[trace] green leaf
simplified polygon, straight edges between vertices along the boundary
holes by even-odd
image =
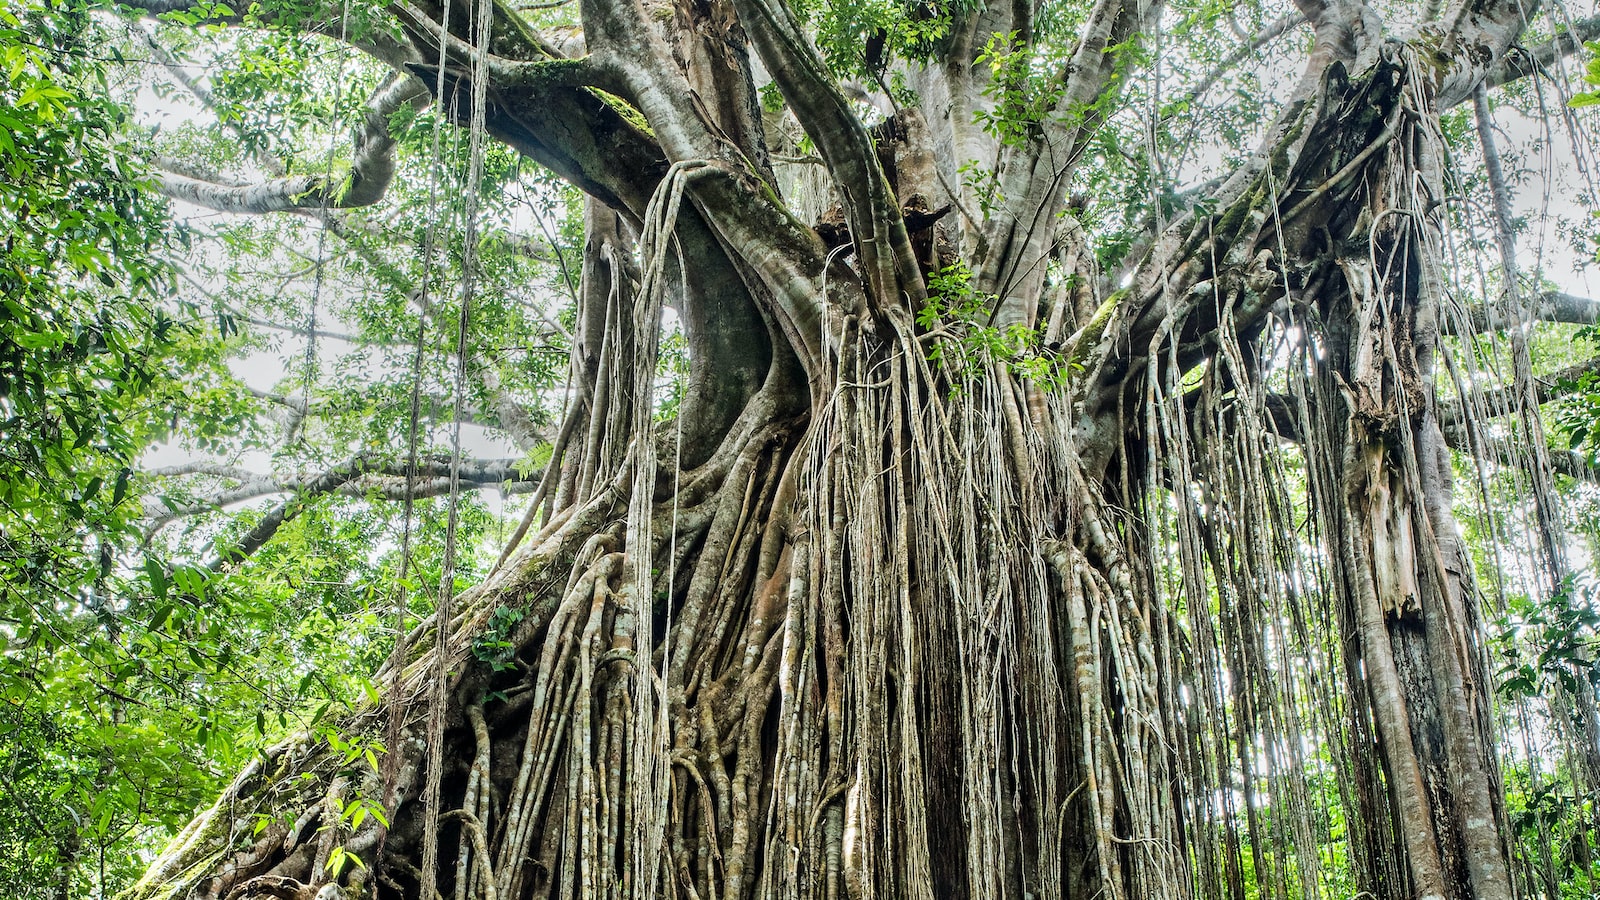
[[[157,599],[163,600],[167,597],[169,585],[166,574],[162,566],[155,559],[147,557],[144,563],[144,568],[149,580],[153,592]]]

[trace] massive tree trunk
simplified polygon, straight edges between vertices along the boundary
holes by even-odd
[[[251,766],[153,865],[132,897],[469,897],[1162,898],[1320,895],[1337,860],[1348,859],[1358,891],[1382,899],[1512,897],[1477,596],[1451,513],[1450,466],[1435,395],[1445,183],[1438,112],[1468,96],[1522,28],[1514,4],[1469,3],[1401,41],[1358,2],[1302,5],[1318,37],[1300,83],[1257,155],[1151,239],[1125,289],[1113,291],[1063,212],[1075,162],[1125,73],[1116,47],[1155,27],[1160,4],[1105,0],[1090,13],[1053,109],[1004,142],[973,124],[991,70],[972,62],[991,34],[1031,35],[1027,3],[958,12],[942,57],[903,72],[924,100],[868,130],[780,0],[709,0],[664,7],[585,0],[583,60],[564,60],[525,28],[495,28],[490,56],[470,48],[472,10],[397,6],[414,53],[382,52],[450,94],[484,86],[482,116],[460,115],[586,190],[590,205],[574,373],[581,387],[539,492],[541,523],[484,583],[454,600],[448,621],[424,623],[382,678],[394,694],[343,728],[390,745],[378,771],[310,737],[286,741]],[[752,72],[768,72],[833,178],[831,242],[789,213]],[[684,322],[692,369],[678,419],[655,419],[657,322],[664,303]],[[993,159],[999,204],[982,212],[956,167]],[[929,304],[929,273],[959,264],[971,279],[944,279]],[[1298,528],[1297,484],[1306,484],[1312,538]],[[455,32],[438,73],[440,19]],[[378,803],[390,824],[348,811]]]

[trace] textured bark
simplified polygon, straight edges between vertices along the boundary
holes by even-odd
[[[1337,782],[1359,889],[1378,899],[1512,897],[1476,591],[1451,515],[1450,472],[1433,382],[1440,327],[1440,106],[1465,98],[1521,31],[1519,12],[1495,3],[1463,6],[1410,42],[1385,37],[1374,12],[1355,2],[1301,5],[1318,38],[1298,88],[1261,149],[1198,206],[1152,237],[1127,292],[1101,292],[1080,233],[1057,225],[1079,150],[1100,119],[1084,111],[1120,84],[1112,48],[1159,19],[1160,4],[1099,3],[1086,22],[1053,117],[1012,146],[970,127],[986,75],[970,63],[993,30],[1030,34],[1026,6],[959,12],[947,59],[906,72],[929,102],[868,132],[786,8],[776,0],[647,7],[587,0],[581,65],[517,28],[496,29],[484,129],[589,192],[588,229],[572,376],[580,389],[539,492],[540,527],[442,623],[427,622],[380,679],[398,686],[385,705],[350,717],[348,732],[398,734],[386,773],[351,770],[311,738],[294,738],[256,762],[157,860],[132,897],[332,896],[819,898],[1231,897],[1297,897],[1317,892],[1328,799],[1307,784],[1312,773]],[[752,52],[771,75],[835,181],[840,215],[830,247],[777,194],[775,141],[756,110]],[[662,426],[653,415],[657,326],[662,305],[676,306],[687,330],[692,367],[681,417]],[[915,321],[932,271],[962,259],[990,304],[988,322]],[[1052,388],[961,337],[990,323],[1036,325],[1051,343],[1030,357],[1067,384]],[[471,54],[463,9],[443,36],[435,8],[405,6],[401,18],[419,59]],[[1316,541],[1307,546],[1270,418],[1302,439]],[[980,220],[954,154],[999,160],[1004,207]],[[418,799],[430,769],[442,786],[438,884],[420,885],[427,815]],[[342,825],[336,810],[352,796],[386,798],[393,827]],[[437,652],[450,676],[442,746],[424,741]],[[1272,355],[1295,354],[1288,397],[1269,402]],[[338,846],[369,862],[332,878],[323,864]],[[417,69],[453,92],[471,87],[465,69]]]

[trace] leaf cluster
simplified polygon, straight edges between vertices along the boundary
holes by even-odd
[[[918,327],[934,335],[934,341],[928,355],[929,360],[950,366],[957,384],[979,376],[989,364],[997,364],[1034,383],[1049,388],[1063,387],[1067,382],[1070,366],[1054,348],[1044,347],[1041,329],[1018,324],[1003,327],[993,324],[992,315],[998,301],[995,296],[976,290],[972,285],[973,272],[963,264],[954,264],[930,276],[928,300],[915,316]]]

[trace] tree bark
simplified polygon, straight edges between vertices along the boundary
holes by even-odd
[[[262,756],[166,850],[130,897],[334,896],[815,898],[1240,897],[1303,897],[1318,891],[1329,805],[1305,786],[1310,771],[1339,782],[1359,889],[1376,898],[1510,898],[1513,894],[1476,594],[1451,513],[1449,466],[1433,384],[1440,298],[1441,106],[1466,95],[1521,29],[1516,13],[1488,3],[1452,11],[1445,34],[1395,41],[1360,3],[1303,4],[1318,39],[1300,86],[1259,153],[1153,241],[1128,291],[1069,300],[1092,311],[1056,347],[999,354],[976,341],[992,323],[1064,330],[1044,275],[1075,154],[1100,119],[1083,111],[1119,84],[1113,48],[1159,19],[1159,4],[1097,5],[1062,82],[1062,106],[1021,145],[1002,148],[968,129],[983,81],[969,58],[995,12],[965,13],[944,69],[917,67],[946,106],[897,117],[876,147],[788,9],[776,1],[681,3],[663,17],[632,3],[584,3],[588,59],[572,68],[529,39],[500,35],[494,52],[527,56],[501,68],[482,127],[587,190],[592,201],[572,373],[582,392],[563,427],[540,527],[502,567],[406,642],[417,650],[378,676],[400,690],[341,723],[346,734],[378,735],[399,718],[388,777],[342,760],[325,742],[299,735]],[[754,94],[747,38],[834,177],[848,241],[831,250],[779,198]],[[982,220],[920,219],[912,195],[975,209],[948,159],[914,146],[919,129],[998,156],[1008,207]],[[1276,349],[1298,356],[1289,375],[1319,548],[1298,535],[1287,467],[1263,424]],[[676,307],[689,339],[691,371],[679,418],[655,422],[654,368],[661,306]],[[929,271],[966,261],[985,318],[921,317]],[[428,831],[419,794],[430,771],[443,785],[437,884],[419,884]],[[426,60],[444,38],[427,9],[410,11],[406,32]],[[385,798],[390,826],[342,818],[353,798]],[[447,707],[428,709],[433,671],[450,672]],[[326,864],[337,847],[364,860],[333,875]],[[429,713],[445,717],[443,744],[424,741]]]

